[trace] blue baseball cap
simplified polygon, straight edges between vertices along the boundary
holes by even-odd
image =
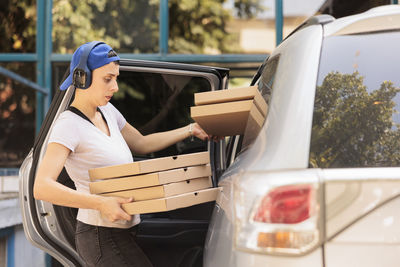
[[[101,42],[92,48],[88,56],[87,61],[87,67],[91,73],[94,70],[112,62],[120,60],[119,56],[116,53],[110,46]],[[82,45],[74,52],[70,65],[70,73],[69,75],[60,86],[60,90],[66,90],[72,83],[73,77],[73,73],[76,67],[79,65],[83,51],[90,46],[93,42],[89,42]]]

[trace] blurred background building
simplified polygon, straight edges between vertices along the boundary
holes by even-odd
[[[61,82],[74,50],[83,43],[94,40],[101,40],[111,45],[122,58],[154,60],[221,66],[231,69],[229,88],[248,85],[254,72],[282,39],[313,14],[330,14],[337,18],[362,12],[374,7],[387,4],[398,4],[398,0],[195,0],[92,0],[88,1],[70,0],[1,0],[0,19],[0,233],[0,266],[50,266],[55,264],[44,252],[31,246],[24,236],[19,209],[18,192],[18,173],[19,167],[32,146],[55,91]]]

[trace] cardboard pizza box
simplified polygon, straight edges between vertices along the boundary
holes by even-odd
[[[265,118],[261,116],[262,115],[257,112],[258,111],[254,108],[250,110],[250,114],[243,134],[242,148],[243,148],[250,144],[258,135],[264,123],[265,119]]]
[[[202,152],[180,155],[160,158],[140,161],[131,163],[90,169],[89,172],[90,181],[94,181],[98,179],[105,179],[149,173],[191,166],[208,164],[210,162],[209,151],[204,151],[206,152]]]
[[[258,90],[257,86],[249,86],[251,87],[236,88],[234,89],[220,90],[204,92],[194,94],[194,101],[196,106],[212,104],[231,102],[235,101],[248,100],[254,100],[255,104],[263,116],[265,117],[267,113],[267,104],[266,102]]]
[[[208,188],[212,187],[212,182],[210,177],[203,177],[179,182],[166,184],[162,185],[129,190],[108,193],[100,194],[103,196],[109,196],[129,198],[132,197],[135,201],[139,201],[151,199],[155,199],[168,197],[190,192],[194,191]]]
[[[130,215],[137,214],[141,214],[159,212],[168,211],[191,206],[211,201],[215,201],[221,189],[219,188],[210,188],[208,189],[200,190],[183,194],[178,195],[169,197],[156,199],[146,200],[122,204],[122,208]]]
[[[222,103],[191,107],[191,117],[209,134],[220,136],[225,136],[240,135],[244,134],[248,120],[256,120],[257,122],[264,121],[264,117],[254,103],[254,100],[240,100],[242,101],[237,101]]]
[[[152,186],[156,186],[166,184],[202,177],[211,176],[211,168],[209,164],[205,165],[195,166],[190,167],[182,168],[159,172],[157,172],[141,175],[131,176],[120,178],[103,180],[89,183],[90,192],[93,194],[97,194],[140,188]]]

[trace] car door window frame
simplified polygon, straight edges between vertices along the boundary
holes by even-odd
[[[272,95],[274,78],[278,68],[279,64],[280,54],[273,55],[275,56],[267,58],[265,62],[261,65],[257,73],[260,73],[255,75],[251,84],[257,84],[259,90],[261,94],[266,101],[269,109],[269,106]],[[247,149],[251,144],[243,148],[242,147],[243,135],[237,135],[232,137],[231,137],[228,143],[227,150],[226,154],[227,156],[226,166],[229,167],[234,161],[239,154]],[[271,70],[272,70],[268,78],[268,84],[266,84],[269,90],[268,94],[262,87],[260,91],[260,83],[262,78],[265,72]],[[265,118],[266,119],[268,115],[268,109],[267,114]],[[271,85],[269,83],[272,81]]]

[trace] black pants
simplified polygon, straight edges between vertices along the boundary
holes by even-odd
[[[143,267],[152,266],[150,261],[135,241],[134,234],[135,236],[137,226],[128,229],[124,229],[104,227],[90,225],[77,221],[75,236],[76,247],[79,255],[85,262],[87,266],[108,266],[106,267],[116,266],[120,267],[125,266],[134,266]]]

